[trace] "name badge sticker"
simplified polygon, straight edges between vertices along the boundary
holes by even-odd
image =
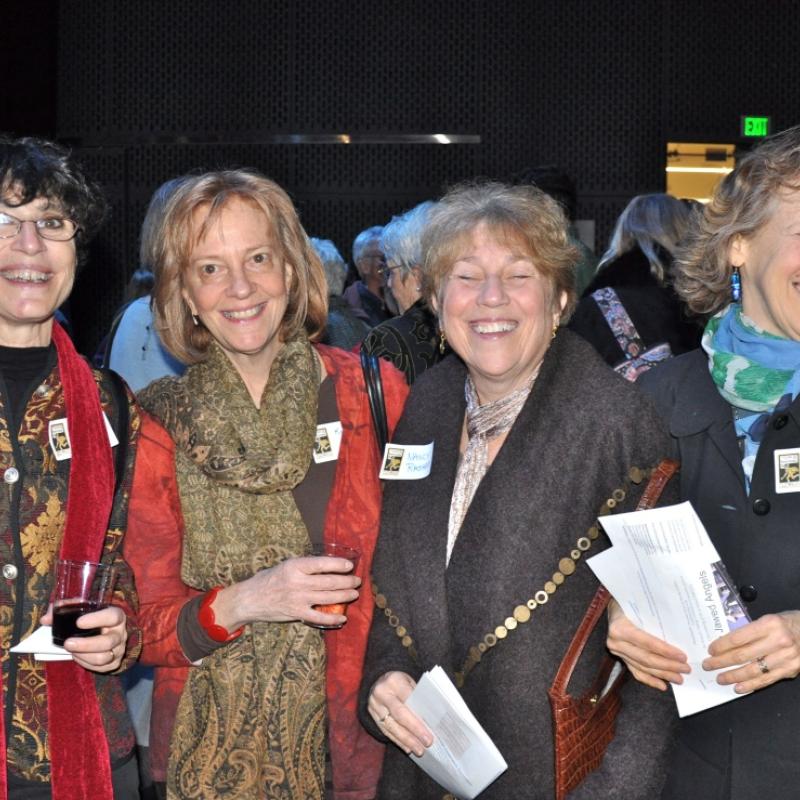
[[[313,454],[314,462],[318,464],[337,460],[338,458],[342,436],[342,426],[340,421],[322,424],[317,426]]]
[[[800,447],[774,450],[775,486],[776,493],[800,492]]]
[[[60,461],[68,459],[72,457],[68,423],[66,417],[61,419],[51,420],[48,425],[48,438],[53,453],[56,460]],[[119,442],[104,411],[103,418],[110,445],[112,447],[118,446]]]
[[[66,460],[71,458],[71,445],[66,417],[61,419],[51,420],[48,425],[48,437],[51,448],[55,458],[58,461]]]
[[[427,477],[431,471],[434,444],[432,442],[426,445],[399,445],[387,443],[385,447],[379,478],[389,480],[415,480]]]

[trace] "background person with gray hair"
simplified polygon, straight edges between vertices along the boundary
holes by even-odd
[[[383,295],[383,279],[381,271],[385,263],[384,255],[381,249],[380,241],[383,230],[382,226],[373,226],[357,234],[353,244],[353,262],[361,278],[346,289],[343,296],[358,317],[366,321],[371,328],[389,318],[391,314],[387,311]]]
[[[423,269],[422,235],[435,202],[427,201],[395,218],[383,229],[380,244],[387,260],[382,272],[386,277],[386,286],[397,302],[401,315],[383,322],[370,332],[362,346],[367,353],[390,361],[405,374],[406,380],[410,385],[425,370],[437,363],[444,355],[445,348],[440,346],[435,319],[422,297]]]
[[[353,310],[342,296],[347,270],[347,265],[332,240],[311,237],[310,242],[321,260],[328,288],[328,316],[324,335],[321,341],[325,344],[350,350],[359,345],[369,331],[369,325],[363,320],[356,316]]]

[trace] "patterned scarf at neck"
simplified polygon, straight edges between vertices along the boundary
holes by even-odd
[[[447,566],[464,519],[478,486],[487,470],[489,441],[511,429],[531,390],[539,370],[538,366],[523,387],[500,399],[483,405],[479,404],[476,390],[470,376],[465,381],[467,445],[459,463],[450,508],[446,560]]]
[[[304,331],[284,343],[272,364],[260,408],[256,408],[240,376],[216,342],[205,362],[191,366],[182,379],[160,381],[142,394],[145,404],[161,419],[176,441],[176,469],[185,528],[181,572],[184,583],[204,591],[218,584],[229,585],[309,550],[309,536],[291,491],[308,472],[315,437],[321,365]],[[175,716],[167,778],[167,796],[179,800],[226,797],[246,799],[323,798],[325,768],[325,645],[320,632],[299,622],[276,623],[257,620],[246,626],[244,635],[206,657],[201,667],[190,670]]]
[[[744,456],[742,462],[748,492],[757,453],[769,418],[775,411],[787,408],[800,392],[800,342],[775,336],[763,330],[741,312],[741,305],[733,304],[716,315],[707,323],[701,345],[708,355],[710,374],[722,397],[734,408],[737,435],[744,440]]]
[[[241,530],[242,525],[265,532],[271,527],[286,534],[286,541],[309,538],[290,491],[304,479],[309,467],[315,434],[320,375],[318,358],[303,331],[285,343],[273,362],[259,410],[255,406],[238,374],[220,347],[214,343],[207,362],[188,368],[185,379],[189,401],[178,413],[186,445],[176,453],[177,476],[186,528],[182,568],[183,581],[202,590],[224,581],[213,566],[221,549],[229,559],[236,552],[247,562],[252,545],[245,545]],[[207,506],[212,497],[233,516],[215,512]],[[296,542],[295,556],[303,554],[303,548]],[[252,568],[241,564],[246,574]]]

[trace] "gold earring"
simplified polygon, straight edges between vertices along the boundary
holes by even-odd
[[[553,325],[551,339],[555,339],[559,326],[558,322]]]
[[[439,348],[440,354],[444,355],[446,348],[446,336],[444,330],[440,331],[440,335]]]

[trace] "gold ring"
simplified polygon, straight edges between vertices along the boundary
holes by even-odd
[[[770,672],[770,668],[765,661],[765,657],[757,657],[756,661],[762,673],[762,674],[766,674]]]

